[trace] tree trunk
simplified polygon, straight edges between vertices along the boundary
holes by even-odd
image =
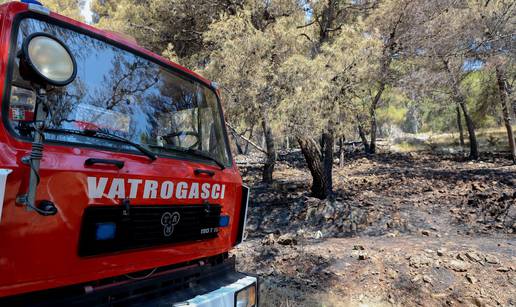
[[[463,148],[465,146],[464,139],[464,134],[462,122],[461,115],[460,107],[457,103],[456,108],[457,120],[457,124],[459,132],[459,136],[460,146]]]
[[[364,147],[364,151],[367,153],[369,153],[370,152],[369,145],[366,135],[362,126],[360,123],[357,124],[358,128],[358,132]]]
[[[231,133],[233,134],[234,142],[236,146],[237,150],[237,152],[239,155],[243,154],[243,150],[240,144],[238,136],[235,132]]]
[[[266,183],[272,183],[273,179],[273,173],[276,160],[276,153],[275,149],[274,140],[268,118],[267,109],[263,107],[262,112],[262,125],[264,136],[266,148],[267,156],[266,154],[266,159],[263,170],[262,181]]]
[[[469,136],[470,148],[470,153],[469,158],[473,160],[477,160],[479,158],[478,145],[473,121],[468,111],[466,103],[463,98],[462,98],[460,102],[460,105],[463,112]]]
[[[344,167],[344,155],[345,157],[344,147],[345,137],[343,136],[339,138],[339,167],[342,168]]]
[[[247,155],[249,154],[249,144],[251,143],[247,142],[245,147],[244,154]],[[252,140],[253,133],[254,129],[254,124],[251,126],[249,138],[247,139]]]
[[[312,176],[312,186],[311,188],[312,196],[322,199],[324,199],[328,196],[326,195],[327,189],[325,179],[323,166],[321,160],[321,153],[318,145],[316,141],[312,138],[304,136],[298,136],[297,140],[300,146],[302,152]]]
[[[377,124],[376,111],[382,94],[385,88],[385,83],[381,82],[380,86],[377,93],[372,102],[370,109],[371,124],[370,139],[369,153],[373,154],[376,153],[376,144],[377,128]]]
[[[500,98],[500,102],[502,106],[503,116],[504,123],[507,131],[508,140],[512,158],[513,161],[516,165],[516,144],[512,128],[510,112],[507,104],[508,98],[509,89],[505,75],[505,73],[501,67],[497,66],[496,69],[496,75]]]
[[[325,193],[326,197],[330,196],[331,197],[333,196],[332,173],[333,165],[334,143],[334,133],[332,129],[328,131],[323,133],[322,137],[323,143],[322,151],[323,155],[323,162],[324,178],[326,191]]]
[[[472,119],[467,108],[466,102],[464,97],[460,91],[459,82],[455,76],[450,69],[448,61],[444,57],[440,60],[442,60],[444,67],[450,78],[452,82],[453,98],[455,102],[460,106],[463,112],[467,129],[468,129],[470,148],[470,153],[469,158],[476,161],[479,157],[478,144],[476,136],[474,124]]]
[[[368,151],[368,153],[373,154],[377,153],[376,152],[376,143],[377,127],[377,123],[376,116],[375,112],[371,114],[371,124],[370,139],[370,143]]]

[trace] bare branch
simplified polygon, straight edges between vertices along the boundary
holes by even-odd
[[[304,36],[305,37],[312,43],[313,43],[312,39],[306,34],[305,33],[301,33],[300,36]]]
[[[317,22],[317,18],[316,17],[313,21],[307,24],[301,26],[297,26],[297,29],[305,28],[310,26]]]

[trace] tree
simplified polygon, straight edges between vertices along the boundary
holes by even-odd
[[[434,13],[429,15],[419,26],[424,27],[425,31],[419,30],[427,35],[412,40],[415,49],[424,50],[425,56],[429,56],[433,61],[442,63],[442,68],[448,76],[445,80],[449,85],[451,97],[462,111],[465,121],[469,136],[470,154],[470,159],[478,159],[479,154],[474,121],[467,106],[465,95],[461,90],[460,85],[471,71],[467,67],[467,63],[473,61],[480,61],[484,65],[495,58],[507,56],[512,49],[511,40],[511,27],[514,23],[515,1],[471,1],[459,2],[443,0],[433,2],[430,7]],[[513,132],[510,123],[509,112],[503,112],[505,124],[508,129],[508,136],[512,151],[513,138],[509,135]],[[503,79],[503,70],[498,70],[497,76]],[[456,118],[460,128],[460,114]],[[503,93],[500,98],[508,96]],[[506,83],[498,81],[499,85]]]
[[[452,98],[455,102],[461,109],[463,113],[469,137],[470,153],[469,155],[470,159],[475,160],[479,158],[478,144],[476,136],[475,127],[473,120],[467,106],[465,97],[460,88],[460,83],[464,75],[461,73],[462,69],[456,66],[454,70],[451,64],[449,59],[443,56],[439,59],[442,61],[444,69],[448,75],[448,79],[451,85],[451,94]],[[460,121],[459,116],[457,121]]]
[[[509,95],[512,91],[506,77],[506,73],[505,68],[502,64],[498,64],[495,69],[497,82],[500,98],[500,102],[502,110],[503,118],[508,137],[508,141],[512,159],[513,163],[516,163],[516,143],[513,131],[511,122],[511,118],[508,104],[509,100]]]
[[[71,18],[76,20],[83,21],[84,19],[81,13],[81,8],[86,4],[86,0],[45,0],[44,3],[45,7],[47,7],[52,11]],[[0,0],[0,4],[12,1],[13,0]]]
[[[494,69],[499,93],[499,101],[502,112],[502,118],[507,132],[508,142],[513,162],[516,163],[516,142],[514,138],[510,108],[508,104],[511,96],[511,87],[507,77],[507,72],[514,69],[514,54],[511,53],[513,44],[514,26],[516,22],[516,3],[513,1],[502,0],[496,1],[488,1],[478,1],[469,3],[470,21],[469,25],[472,27],[472,35],[476,42],[470,52],[474,56],[483,60]]]
[[[267,155],[262,176],[263,181],[269,183],[273,180],[272,176],[276,159],[276,147],[271,125],[271,116],[276,108],[281,92],[278,85],[277,71],[286,57],[296,50],[300,38],[290,34],[288,27],[290,23],[302,17],[301,11],[294,1],[280,1],[273,3],[257,1],[245,5],[244,10],[234,15],[228,14],[219,21],[212,24],[209,29],[204,35],[204,43],[211,46],[212,50],[205,72],[209,77],[215,78],[221,85],[225,93],[224,99],[230,110],[229,117],[234,119],[233,123],[242,124],[249,126],[256,122],[260,122],[265,139]]]
[[[186,64],[195,64],[204,60],[205,52],[209,50],[209,46],[204,45],[203,33],[208,30],[209,25],[218,19],[223,14],[234,14],[243,6],[243,0],[200,0],[196,1],[182,0],[148,0],[144,1],[134,0],[123,0],[119,1],[107,0],[93,0],[92,7],[95,22],[97,26],[129,35],[133,37],[143,46],[158,53]]]
[[[341,138],[343,134],[352,130],[357,101],[362,92],[361,86],[364,72],[370,64],[366,58],[376,58],[377,42],[375,38],[363,35],[365,25],[361,22],[354,23],[355,16],[349,12],[359,9],[349,2],[330,1],[313,4],[313,20],[297,27],[309,53],[292,54],[283,64],[279,72],[279,80],[282,80],[281,87],[285,93],[278,109],[282,115],[281,119],[288,128],[284,129],[296,137],[312,177],[312,195],[319,198],[331,197],[333,193],[332,180],[333,156],[335,135]]]
[[[465,95],[461,90],[460,84],[469,72],[464,67],[468,51],[471,46],[471,32],[464,30],[468,27],[464,23],[468,18],[468,12],[461,3],[451,0],[438,0],[419,3],[417,7],[417,12],[410,15],[423,16],[413,23],[412,31],[407,33],[408,52],[413,57],[423,58],[422,63],[429,66],[431,71],[441,76],[441,79],[433,79],[433,86],[437,85],[441,88],[448,88],[448,94],[462,112],[468,132],[470,151],[469,155],[470,159],[478,159],[479,154],[474,122],[467,105]],[[460,132],[462,128],[460,116],[457,111],[457,122]],[[427,86],[432,86],[430,81]],[[439,71],[445,73],[440,75]]]
[[[289,93],[283,104],[289,106],[287,112],[297,116],[304,113],[309,109],[310,113],[301,121],[291,118],[289,122],[304,156],[312,176],[312,195],[323,199],[333,194],[332,176],[335,135],[340,130],[339,121],[345,118],[339,107],[342,103],[346,103],[349,98],[351,74],[347,75],[356,64],[342,47],[341,43],[356,50],[355,46],[349,46],[349,38],[357,39],[358,29],[350,26],[367,6],[366,2],[330,0],[326,1],[309,1],[308,4],[312,19],[296,28],[303,31],[299,34],[306,38],[310,51],[309,55],[296,55],[286,62],[283,70],[284,74],[298,74],[293,78],[283,77],[284,80],[289,80],[290,84],[283,84]],[[315,88],[303,81],[303,76],[313,75]],[[298,101],[292,101],[292,97],[298,97]],[[302,63],[303,67],[295,67]],[[320,146],[316,140],[320,138]],[[298,109],[299,104],[303,110]]]
[[[86,5],[86,1],[84,0],[45,0],[44,4],[52,10],[58,13],[79,21],[84,21],[84,17],[81,13],[81,9]]]
[[[333,194],[332,174],[333,162],[334,132],[335,121],[329,120],[321,128],[321,143],[320,148],[311,134],[299,133],[296,137],[312,176],[312,195],[323,199]],[[324,44],[330,42],[334,34],[341,30],[344,23],[345,1],[331,0],[322,2],[314,1],[310,3],[313,16],[313,20],[304,25],[298,26],[298,28],[305,28],[315,24],[316,28],[311,36],[305,33],[302,34],[311,42],[311,57],[314,58],[320,55]],[[334,105],[322,97],[321,100],[329,102],[325,106],[323,103],[321,111],[324,113],[330,113]]]
[[[376,141],[378,129],[377,120],[377,110],[382,98],[383,93],[388,86],[398,79],[392,66],[394,62],[400,59],[405,53],[411,37],[418,36],[424,32],[418,30],[416,25],[421,22],[421,16],[420,12],[425,10],[428,1],[396,0],[381,1],[377,9],[372,13],[366,21],[369,25],[370,31],[378,33],[380,39],[383,43],[381,49],[381,53],[378,70],[370,70],[375,76],[376,89],[370,89],[371,99],[369,110],[370,122],[370,138],[369,153],[376,153]]]

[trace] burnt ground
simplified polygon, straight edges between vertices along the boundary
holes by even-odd
[[[367,156],[357,154],[349,155],[343,168],[334,167],[335,199],[323,201],[310,197],[310,176],[298,151],[282,155],[274,175],[275,183],[271,185],[260,184],[260,158],[251,156],[236,157],[245,180],[252,187],[252,193],[247,232],[247,241],[235,250],[240,270],[259,274],[262,279],[262,305],[267,306],[475,306],[516,306],[516,168],[507,160],[491,155],[478,162],[469,162],[459,157],[417,153],[402,154],[396,153]]]

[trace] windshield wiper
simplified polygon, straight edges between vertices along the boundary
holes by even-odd
[[[73,130],[63,129],[47,128],[46,131],[50,131],[61,132],[79,135],[86,136],[94,137],[104,139],[112,140],[124,143],[132,146],[148,157],[153,161],[157,159],[156,155],[151,151],[143,146],[128,139],[106,132],[95,130],[86,129],[84,130]]]
[[[170,145],[161,146],[157,145],[149,145],[151,148],[168,149],[183,153],[190,154],[206,159],[210,160],[216,163],[221,169],[222,170],[223,170],[227,167],[221,161],[203,151],[191,148],[186,148]]]
[[[111,139],[119,141],[132,146],[136,148],[150,159],[153,161],[157,159],[156,154],[155,154],[151,151],[143,146],[130,140],[111,133],[106,132],[97,130],[84,129],[83,132],[87,135],[92,135],[90,136],[106,139]]]

